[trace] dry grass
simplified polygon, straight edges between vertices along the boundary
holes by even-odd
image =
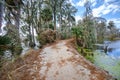
[[[31,72],[27,71],[28,68],[29,70],[30,66],[31,68],[34,62],[34,60],[38,59],[38,56],[41,50],[36,51],[32,50],[29,50],[24,56],[20,57],[19,57],[13,61],[11,63],[10,61],[5,63],[4,64],[1,69],[0,72],[0,80],[21,80],[21,79],[24,80],[28,80],[28,78],[31,78],[29,80],[31,80],[32,79],[30,75],[28,74]],[[20,79],[18,79],[19,77]]]

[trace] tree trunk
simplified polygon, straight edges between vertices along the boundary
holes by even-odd
[[[30,47],[34,48],[35,46],[35,40],[34,29],[33,24],[32,26],[32,46]]]
[[[2,23],[3,11],[3,5],[1,1],[0,4],[0,34],[2,32],[1,27],[2,27]]]
[[[54,8],[54,30],[56,30],[56,12]]]
[[[54,30],[56,30],[56,1],[55,3],[53,12],[54,14]],[[55,32],[55,40],[57,38],[57,34]]]

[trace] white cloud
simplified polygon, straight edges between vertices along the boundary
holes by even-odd
[[[105,15],[111,12],[114,13],[118,11],[120,11],[120,6],[112,4],[107,5],[105,2],[104,4],[97,8],[94,8],[93,10],[93,14],[95,17],[99,17],[103,15]]]
[[[103,5],[97,8],[95,8],[91,11],[93,11],[93,15],[96,17],[100,17],[102,13],[102,12],[105,8],[105,5]]]
[[[108,9],[112,10],[113,14],[114,13],[118,11],[120,11],[120,6],[112,4],[111,3],[108,7]]]
[[[106,4],[107,3],[115,0],[104,0]]]
[[[109,9],[107,9],[103,11],[102,14],[104,15],[110,13],[112,11]]]
[[[97,1],[95,0],[91,0],[91,3],[93,7],[97,4]]]
[[[82,7],[83,7],[85,2],[87,1],[85,0],[81,0],[75,5]]]
[[[87,0],[81,0],[75,5],[82,7],[83,7],[85,3]],[[92,6],[95,6],[97,4],[96,0],[90,0]]]

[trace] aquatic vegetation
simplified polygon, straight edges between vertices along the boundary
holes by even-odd
[[[107,71],[113,76],[119,80],[120,80],[120,75],[119,77],[120,73],[120,59],[118,58],[113,58],[109,56],[104,53],[100,52],[95,52],[94,55],[94,61],[95,59],[94,64],[103,69]]]

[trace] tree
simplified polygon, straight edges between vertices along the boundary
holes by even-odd
[[[19,29],[20,22],[19,17],[20,19],[20,8],[23,3],[22,0],[5,0],[5,1],[7,5],[6,6],[11,13],[15,18],[15,23],[17,28]]]
[[[5,19],[7,23],[6,26],[7,30],[7,34],[6,34],[10,39],[11,37],[11,44],[12,48],[11,49],[13,54],[16,55],[16,54],[20,54],[22,49],[21,44],[20,35],[19,31],[20,25],[20,8],[23,3],[22,4],[22,0],[5,0],[5,6],[4,4],[5,8]]]
[[[34,0],[28,0],[24,3],[26,4],[23,9],[23,13],[24,13],[22,17],[23,19],[23,23],[24,23],[22,27],[21,26],[22,31],[27,37],[29,42],[29,46],[32,48],[36,47],[35,46],[35,38],[34,31],[35,27],[33,27],[37,25],[36,24],[35,20],[38,21],[36,20],[37,16],[36,18],[37,14],[37,9],[38,5],[36,0],[32,1]],[[37,8],[36,6],[37,4]]]
[[[87,18],[92,18],[94,16],[92,14],[91,3],[90,1],[86,0],[85,5],[84,3],[85,11],[84,15],[87,21]]]
[[[105,41],[106,29],[106,22],[107,22],[105,18],[99,17],[94,17],[94,23],[96,30],[96,39],[98,40],[95,40],[99,43],[103,43],[104,39]]]
[[[58,18],[60,26],[61,28],[62,26],[62,22],[63,14],[64,4],[66,4],[66,0],[59,0],[58,4],[59,2],[58,7],[59,5],[58,10]]]
[[[50,8],[46,7],[42,10],[41,14],[42,20],[47,23],[47,27],[49,28],[48,22],[52,20],[52,10],[51,12]]]
[[[49,6],[51,7],[53,15],[54,28],[55,31],[56,29],[56,20],[57,10],[58,0],[49,0],[47,1],[46,1]]]
[[[120,29],[117,29],[113,21],[109,21],[107,28],[110,30],[109,33],[109,39],[112,40],[114,40],[117,36],[118,38],[119,30]]]
[[[85,5],[84,5],[86,10],[85,11],[85,18],[83,20],[84,34],[85,40],[84,38],[85,47],[88,48],[92,48],[94,43],[96,42],[95,35],[95,28],[93,18],[91,7],[90,8],[91,5],[89,1],[86,1]]]
[[[2,27],[2,23],[3,13],[3,3],[4,2],[0,1],[0,34],[2,32],[1,27]]]
[[[106,23],[104,22],[100,22],[102,23],[98,23],[97,30],[97,39],[99,43],[103,43],[105,39],[106,27]]]
[[[66,13],[66,14],[68,22],[69,27],[73,26],[75,24],[75,20],[74,16],[77,11],[77,9],[73,6],[70,4],[66,4],[66,9],[65,7]]]
[[[108,29],[113,30],[111,29],[115,28],[114,22],[113,21],[109,21],[108,25]]]

